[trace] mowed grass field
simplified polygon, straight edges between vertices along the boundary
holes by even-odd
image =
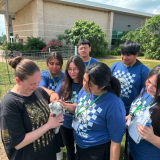
[[[15,84],[14,76],[14,72],[12,68],[4,62],[0,62],[0,103],[2,98],[2,97],[6,94],[8,90],[12,88]],[[159,64],[160,64],[160,61],[156,61],[146,60],[140,59],[140,61],[150,69],[151,69],[155,66]],[[104,63],[108,65],[109,67],[114,63],[118,61],[120,61],[120,59],[98,59],[99,61]],[[41,71],[43,71],[47,69],[46,63],[45,60],[41,61],[40,59],[39,61],[35,61],[35,62],[39,67]],[[125,141],[125,137],[123,137],[123,139],[121,143],[121,151],[120,160],[122,160],[123,156],[124,145]],[[64,71],[66,66],[67,60],[64,60],[63,66],[62,69]],[[66,160],[66,150],[64,147],[64,160]],[[7,70],[8,67],[8,72]]]

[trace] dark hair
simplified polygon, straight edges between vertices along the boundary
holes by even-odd
[[[156,86],[157,84],[156,89],[156,93],[152,104],[157,103],[155,108],[153,110],[152,115],[151,113],[152,123],[153,129],[155,134],[159,136],[160,136],[160,127],[159,123],[160,117],[160,65],[155,66],[152,70],[151,70],[146,79],[146,80],[154,75],[156,75],[157,79]],[[142,97],[143,95],[146,91],[146,87],[144,83],[144,85],[143,91],[141,95]]]
[[[121,49],[121,54],[124,55],[129,55],[127,56],[132,55],[136,55],[138,51],[139,54],[140,46],[137,42],[132,41],[128,41],[124,43]]]
[[[100,62],[97,62],[92,64],[86,68],[85,73],[87,73],[87,74],[89,78],[88,84],[91,81],[95,84],[100,88],[104,86],[106,87],[104,89],[113,93],[119,97],[120,97],[121,89],[120,83],[118,79],[113,76],[112,76],[110,68],[105,64]]]
[[[90,44],[89,40],[85,39],[82,39],[78,42],[77,47],[78,49],[80,45],[88,45],[90,48]]]
[[[32,61],[28,59],[23,59],[23,58],[19,56],[17,57],[16,57],[12,59],[8,60],[10,61],[8,62],[11,67],[15,69],[14,70],[15,77],[18,77],[21,81],[26,80],[28,76],[32,76],[35,72],[39,71],[40,73],[40,70],[38,66]]]
[[[47,56],[46,60],[47,66],[49,62],[53,59],[58,59],[59,62],[61,67],[62,67],[63,63],[63,59],[60,53],[56,52],[52,52]]]
[[[82,88],[83,84],[83,77],[85,69],[85,67],[84,63],[80,57],[78,56],[73,56],[69,58],[66,65],[64,80],[63,80],[60,90],[60,97],[61,97],[65,100],[70,100],[72,97],[72,85],[73,81],[71,77],[69,76],[68,71],[70,63],[73,62],[75,65],[79,70],[78,78],[79,82],[78,81],[79,85],[79,91]]]

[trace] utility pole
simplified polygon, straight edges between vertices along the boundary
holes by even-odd
[[[10,42],[10,38],[9,27],[9,19],[8,6],[8,0],[6,0],[6,8],[7,20],[7,27],[8,35],[7,33],[8,42]]]

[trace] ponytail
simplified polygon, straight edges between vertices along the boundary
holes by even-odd
[[[121,86],[119,80],[113,76],[111,76],[110,85],[104,88],[105,90],[106,88],[106,90],[111,92],[119,97],[120,97],[121,91]]]

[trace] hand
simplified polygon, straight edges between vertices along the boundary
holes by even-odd
[[[50,97],[50,102],[53,102],[59,99],[59,95],[55,92],[51,94]]]
[[[128,128],[127,122],[130,117],[130,114],[125,117],[126,123],[126,128]]]
[[[70,104],[69,103],[65,103],[65,102],[59,99],[59,100],[56,101],[59,102],[63,105],[62,107],[67,110],[69,108]]]
[[[151,127],[144,126],[143,128],[139,123],[137,126],[138,134],[144,139],[150,142],[153,142],[151,141],[155,138],[155,134],[154,134],[152,125],[149,126]]]
[[[130,114],[125,117],[126,123],[130,117]]]
[[[50,113],[49,118],[47,124],[49,129],[56,128],[58,126],[63,125],[63,123],[60,123],[64,121],[63,116],[63,114],[60,114],[55,117],[52,117],[52,113]]]

